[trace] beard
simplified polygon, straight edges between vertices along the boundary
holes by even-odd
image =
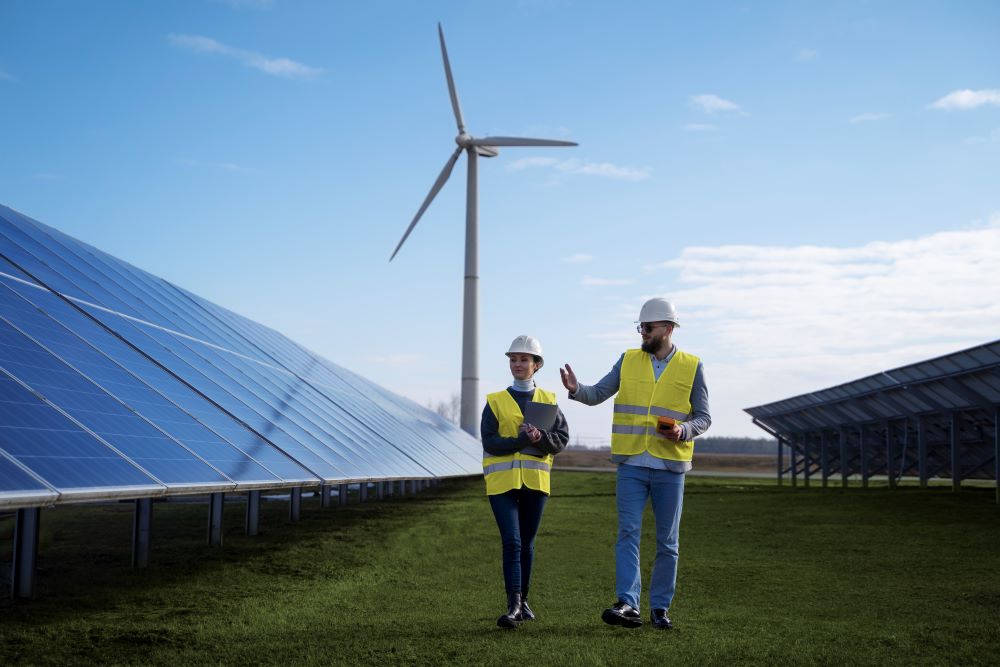
[[[667,338],[666,334],[660,334],[651,336],[647,343],[645,340],[641,345],[641,351],[651,354],[655,354],[660,348]]]

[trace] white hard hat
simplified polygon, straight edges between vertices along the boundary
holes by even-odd
[[[672,303],[663,298],[656,297],[645,302],[640,310],[638,322],[651,322],[666,321],[672,323],[675,327],[679,326],[675,308]]]
[[[538,368],[540,369],[544,364],[542,348],[538,340],[531,336],[525,335],[518,335],[512,342],[506,354],[508,356],[513,353],[523,353],[532,355],[538,358]]]

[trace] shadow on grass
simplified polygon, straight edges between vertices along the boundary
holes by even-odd
[[[363,563],[365,550],[378,548],[410,525],[410,518],[429,513],[431,508],[482,496],[471,492],[471,480],[450,480],[420,494],[359,503],[355,495],[347,505],[322,508],[318,496],[303,498],[299,522],[291,522],[286,501],[266,497],[261,503],[259,535],[252,537],[244,535],[245,502],[228,498],[223,509],[223,546],[211,547],[207,545],[208,502],[154,502],[150,562],[146,569],[131,568],[132,502],[65,506],[42,510],[37,569],[36,600],[13,601],[8,598],[11,561],[0,561],[0,576],[5,578],[0,610],[0,620],[51,621],[69,620],[84,610],[96,610],[140,597],[155,603],[161,592],[205,582],[206,589],[223,577],[232,577],[233,566],[254,574],[270,575],[283,581],[310,580],[327,573],[318,573],[311,564],[308,550],[328,547],[331,542],[364,547],[344,550],[341,561],[345,567]],[[13,517],[3,517],[0,527],[10,541],[13,531]],[[294,561],[273,558],[277,552],[302,552]],[[196,612],[182,607],[164,611],[178,617]]]

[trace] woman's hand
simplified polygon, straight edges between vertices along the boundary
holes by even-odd
[[[533,445],[534,444],[538,443],[542,437],[541,431],[536,427],[530,424],[522,423],[519,428],[520,432],[524,432]]]

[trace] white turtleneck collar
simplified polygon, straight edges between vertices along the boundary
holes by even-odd
[[[535,384],[533,379],[522,380],[514,379],[511,385],[511,388],[517,391],[526,392],[530,392],[535,390]]]

